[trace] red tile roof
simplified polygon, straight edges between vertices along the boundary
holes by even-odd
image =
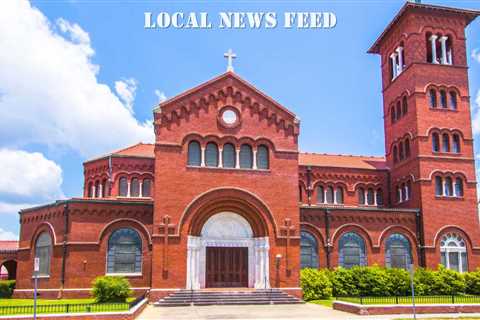
[[[154,157],[154,144],[152,144],[138,143],[138,144],[119,150],[112,152],[112,155],[127,156],[148,157]]]
[[[384,157],[363,156],[343,155],[324,154],[308,153],[299,153],[299,165],[306,166],[331,167],[342,168],[365,169],[374,170],[378,170],[387,169],[386,162]]]
[[[0,240],[0,251],[13,251],[18,249],[18,241],[14,240]]]

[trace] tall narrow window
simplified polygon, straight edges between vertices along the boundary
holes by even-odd
[[[319,268],[318,244],[316,238],[310,233],[305,231],[301,231],[301,237],[300,241],[301,249],[301,268]]]
[[[139,180],[137,178],[133,178],[131,181],[131,184],[130,189],[131,189],[130,193],[131,197],[139,197],[140,188],[139,187]]]
[[[445,132],[442,136],[442,151],[445,152],[450,152],[450,142],[449,135],[446,133]]]
[[[397,146],[394,146],[393,149],[393,159],[394,163],[397,163],[398,161],[398,151]]]
[[[460,136],[458,134],[454,134],[453,137],[452,141],[453,139],[452,151],[455,153],[460,153]]]
[[[365,190],[363,188],[359,188],[357,191],[358,198],[358,202],[360,205],[364,205],[366,204],[365,201]]]
[[[151,197],[151,179],[144,179],[142,185],[142,196],[145,197]]]
[[[336,190],[336,203],[338,204],[342,204],[344,203],[343,188],[341,187],[337,187]]]
[[[235,168],[236,164],[236,154],[234,145],[228,143],[223,146],[222,156],[223,160],[223,167],[226,168]]]
[[[318,186],[317,189],[317,203],[325,203],[325,196],[324,187],[322,186]]]
[[[400,161],[404,159],[405,158],[404,155],[404,146],[403,142],[400,142],[399,145],[399,159]]]
[[[201,164],[201,151],[200,144],[196,141],[191,141],[188,146],[188,162],[187,162],[189,166],[200,166]]]
[[[463,188],[463,180],[461,178],[457,177],[455,180],[455,196],[458,197],[463,197],[464,193]]]
[[[410,140],[407,138],[405,141],[404,148],[405,146],[405,157],[408,158],[410,157]]]
[[[326,193],[326,199],[327,203],[332,204],[334,203],[334,194],[333,187],[329,186],[328,188],[327,186]]]
[[[257,150],[257,168],[260,169],[268,169],[269,167],[269,152],[267,147],[263,145],[260,145]]]
[[[430,89],[429,92],[429,104],[430,108],[436,108],[437,106],[437,97],[436,90],[434,89]]]
[[[455,91],[450,91],[450,108],[453,110],[457,110],[457,106],[458,104],[457,99],[457,95]]]
[[[406,184],[407,191],[406,189],[407,197],[407,198],[409,201],[412,197],[412,187],[411,182],[409,179]]]
[[[397,186],[397,202],[400,203],[402,202],[403,196],[403,188],[402,190],[401,186]]]
[[[216,144],[212,142],[208,142],[206,146],[206,166],[209,167],[218,167],[218,148]]]
[[[128,181],[126,177],[121,177],[119,180],[119,196],[123,197],[127,197],[128,195]]]
[[[408,110],[408,105],[407,98],[405,95],[402,99],[402,111],[403,115],[407,114]]]
[[[467,254],[466,246],[465,242],[462,237],[455,233],[448,233],[442,237],[440,242],[441,264],[445,266],[448,269],[454,270],[460,272],[464,272],[468,271]]]
[[[253,155],[252,148],[251,146],[247,144],[242,144],[240,150],[240,168],[252,168],[253,166]]]
[[[444,188],[445,192],[445,196],[453,196],[453,187],[452,178],[448,177],[446,177],[445,180],[445,184]]]
[[[383,191],[380,187],[379,189],[377,189],[376,197],[376,201],[378,206],[383,206],[384,202],[383,201]]]
[[[39,267],[38,276],[50,276],[50,268],[52,249],[52,241],[50,236],[48,232],[44,232],[39,235],[36,241],[35,246],[35,257],[39,259]]]
[[[89,184],[88,182],[88,190],[87,188],[88,196],[89,198],[93,198],[94,195],[93,184],[91,181]]]
[[[402,202],[409,200],[407,198],[407,188],[405,183],[402,183],[401,187],[402,191],[402,199],[401,197]]]
[[[393,233],[395,234],[390,235],[386,241],[385,252],[385,263],[387,267],[392,268],[401,268],[406,269],[410,265],[412,260],[411,255],[411,248],[408,239],[404,236],[398,233]]]
[[[374,205],[375,203],[374,190],[372,188],[368,188],[367,193],[367,204],[370,205]]]
[[[441,177],[440,176],[436,176],[435,179],[435,195],[438,196],[443,196],[443,181]]]
[[[391,121],[392,125],[396,120],[395,108],[392,106],[390,110]]]
[[[302,202],[303,202],[303,189],[301,185],[299,185],[299,201]]]
[[[142,242],[140,236],[134,229],[128,228],[124,228],[116,230],[112,233],[108,241],[107,268],[107,273],[141,273],[142,248]]]
[[[98,179],[95,183],[95,196],[96,198],[100,198],[101,197],[100,182]]]
[[[108,196],[109,193],[107,189],[108,189],[108,184],[107,179],[104,179],[102,182],[102,192],[101,196],[104,197]]]
[[[442,108],[446,108],[448,107],[447,104],[447,95],[445,90],[440,90],[440,103]]]
[[[396,108],[397,119],[400,119],[402,116],[402,112],[401,105],[400,101],[397,101]]]
[[[365,242],[361,236],[354,232],[348,232],[341,236],[339,243],[339,266],[346,268],[350,268],[354,266],[363,266],[367,265],[366,252]]]
[[[440,143],[439,134],[437,133],[433,133],[432,136],[432,151],[435,152],[439,152],[440,150]]]

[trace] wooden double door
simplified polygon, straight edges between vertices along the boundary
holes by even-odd
[[[248,248],[244,247],[206,247],[206,287],[209,288],[237,287],[248,287]]]

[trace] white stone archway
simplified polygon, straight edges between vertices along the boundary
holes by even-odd
[[[188,236],[187,269],[187,274],[186,289],[196,289],[205,288],[206,262],[206,247],[248,247],[248,287],[253,288],[270,288],[269,279],[269,241],[268,237],[254,237],[252,229],[247,220],[240,215],[232,212],[221,212],[210,217],[205,223],[202,229],[200,237],[194,236]]]

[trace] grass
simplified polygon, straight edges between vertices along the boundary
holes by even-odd
[[[331,299],[327,299],[313,300],[307,302],[310,303],[326,306],[331,308],[333,304],[334,299],[332,297]]]
[[[480,296],[470,296],[467,295],[463,296],[456,296],[452,298],[452,296],[415,296],[415,302],[417,304],[480,304]],[[380,304],[412,304],[412,299],[408,296],[403,297],[363,297],[363,300],[359,297],[339,297],[338,300],[348,302],[367,305]]]
[[[129,310],[129,302],[132,302],[136,298],[131,298],[127,299],[127,303],[96,303],[93,299],[37,299],[37,313],[66,313],[68,312],[72,313],[79,312],[100,312],[123,311]],[[0,299],[0,315],[33,314],[33,299]]]

